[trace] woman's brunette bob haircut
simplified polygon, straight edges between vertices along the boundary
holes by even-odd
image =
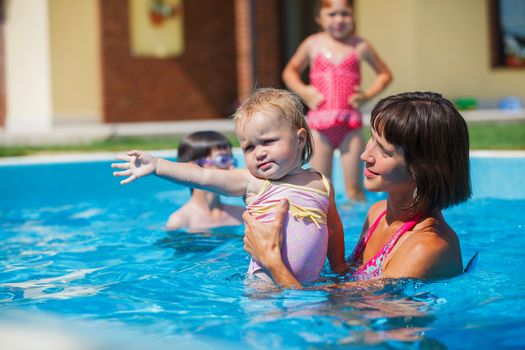
[[[411,214],[422,213],[428,213],[434,209],[443,209],[465,201],[471,197],[471,188],[469,168],[469,139],[467,126],[463,118],[450,102],[437,93],[429,92],[408,92],[387,97],[379,101],[372,111],[371,116],[371,128],[393,145],[403,154],[410,175],[414,178],[417,187],[414,193],[414,202],[407,209]]]

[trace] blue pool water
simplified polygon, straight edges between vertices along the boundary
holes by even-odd
[[[124,187],[111,175],[110,161],[0,166],[1,189],[0,206],[0,335],[3,325],[19,324],[25,330],[34,329],[28,315],[92,333],[133,334],[133,338],[163,340],[173,348],[267,349],[322,348],[424,349],[465,348],[525,348],[525,253],[525,187],[523,181],[525,158],[493,158],[475,157],[471,160],[474,197],[470,202],[445,211],[445,215],[460,237],[464,262],[479,250],[479,260],[475,271],[449,280],[430,283],[406,280],[366,288],[326,291],[259,291],[244,283],[249,258],[242,249],[242,228],[227,228],[204,234],[166,233],[160,228],[170,213],[188,198],[189,190],[155,178],[147,178]],[[368,206],[380,198],[381,194],[368,194],[367,204],[348,206],[339,190],[338,203],[345,229],[347,256],[354,246]],[[342,178],[334,179],[336,190],[341,188]],[[227,199],[233,203],[241,203],[240,199]]]

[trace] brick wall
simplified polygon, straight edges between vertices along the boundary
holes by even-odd
[[[282,59],[282,33],[281,16],[282,12],[280,0],[256,0],[254,3],[254,13],[255,43],[254,47],[255,55],[255,82],[258,87],[270,86],[271,87],[282,87],[281,72],[283,68]]]
[[[234,21],[233,0],[198,0],[184,1],[184,33],[185,49],[183,54],[176,58],[159,59],[135,57],[131,55],[128,19],[129,13],[128,0],[100,0],[102,73],[103,109],[105,122],[151,121],[223,118],[229,116],[233,111],[237,95],[236,80]]]
[[[3,19],[1,14],[0,16],[0,126],[5,126],[6,113],[5,98],[5,76],[4,43],[4,34]],[[1,0],[0,5],[2,5]]]

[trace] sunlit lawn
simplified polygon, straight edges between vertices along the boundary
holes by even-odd
[[[86,144],[64,145],[26,146],[21,145],[13,146],[0,146],[0,157],[29,155],[45,153],[86,152],[117,151],[123,151],[133,149],[151,150],[164,149],[176,149],[181,138],[180,134],[173,136],[135,137],[117,137],[100,141],[96,141]],[[472,150],[525,150],[525,122],[518,122],[496,123],[492,122],[490,123],[473,123],[469,125],[470,143]],[[238,146],[238,142],[233,133],[228,135],[234,146]],[[365,129],[364,133],[367,138],[369,133]]]

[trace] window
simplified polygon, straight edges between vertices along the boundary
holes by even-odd
[[[525,0],[489,0],[491,40],[491,59],[492,67],[525,68]]]

